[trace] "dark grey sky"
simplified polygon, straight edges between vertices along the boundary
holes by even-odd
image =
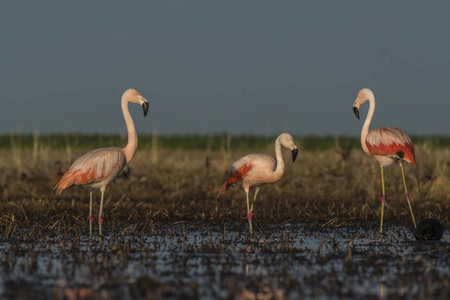
[[[0,88],[0,134],[13,131],[49,133],[53,132],[124,133],[125,127],[120,107],[120,96],[126,88],[135,87],[150,103],[149,115],[144,120],[140,106],[130,107],[139,133],[151,132],[154,127],[162,134],[185,133],[232,133],[275,134],[286,131],[296,134],[338,134],[359,135],[363,121],[355,119],[351,108],[359,88],[368,87],[375,92],[377,107],[372,127],[396,126],[411,134],[450,134],[449,118],[450,100],[447,92],[450,81],[450,1],[287,1],[209,1],[9,1],[5,1],[0,12]],[[364,118],[368,107],[361,109]]]

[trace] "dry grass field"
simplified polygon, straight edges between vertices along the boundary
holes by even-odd
[[[138,151],[135,157],[119,178],[108,186],[105,196],[105,227],[125,222],[143,225],[154,222],[200,221],[215,225],[242,220],[245,227],[245,195],[241,189],[233,189],[226,195],[216,199],[217,193],[231,164],[249,151],[195,151],[150,149]],[[360,150],[344,151],[331,149],[319,151],[300,151],[297,161],[292,164],[288,151],[283,154],[286,160],[286,171],[280,182],[263,187],[255,205],[254,224],[263,223],[277,224],[291,222],[324,224],[340,226],[354,222],[378,223],[380,211],[380,170],[376,162]],[[73,230],[74,226],[86,226],[89,203],[89,193],[87,189],[75,187],[64,190],[60,197],[56,197],[53,189],[61,175],[84,150],[50,150],[45,148],[34,150],[0,150],[0,208],[1,212],[0,229],[3,235],[9,237],[17,230],[38,226],[53,226],[57,221],[59,230]],[[416,219],[435,218],[441,221],[447,229],[450,224],[450,155],[449,150],[432,150],[420,144],[416,149],[417,169],[408,164],[405,168],[407,183]],[[393,165],[385,169],[387,204],[384,224],[412,224],[407,204],[405,200],[400,168]],[[94,212],[98,211],[100,193],[96,191],[94,195]],[[272,145],[268,145],[264,152],[273,153]]]

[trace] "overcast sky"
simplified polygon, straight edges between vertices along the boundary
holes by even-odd
[[[129,105],[138,133],[149,133],[155,128],[162,134],[204,134],[228,132],[234,134],[276,134],[286,131],[296,135],[309,134],[333,134],[359,135],[363,122],[353,116],[352,105],[360,88],[367,87],[374,91],[377,103],[372,127],[396,126],[411,134],[449,134],[450,37],[450,1],[229,1],[110,1],[5,1],[0,11],[0,134],[7,134],[12,131],[50,133],[122,133],[126,131],[120,106],[120,96],[128,87],[136,88],[150,103],[149,115],[145,119],[139,106]],[[368,109],[367,104],[360,110],[363,119]]]

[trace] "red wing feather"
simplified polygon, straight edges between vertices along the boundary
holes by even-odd
[[[243,180],[251,169],[252,169],[252,165],[246,163],[236,170],[232,172],[228,175],[227,179],[221,188],[217,197],[221,195],[226,193],[232,184],[237,182]]]
[[[407,135],[402,131],[396,128],[380,128],[374,130],[370,132],[368,138],[366,138],[366,145],[371,153],[374,155],[398,155],[399,151],[403,152],[404,157],[403,158],[404,160],[409,162],[416,166],[415,159],[415,154],[414,149],[412,143]]]
[[[92,167],[83,172],[79,169],[66,172],[58,183],[54,189],[58,189],[58,194],[61,194],[62,190],[68,187],[76,185],[81,185],[99,181],[105,178],[106,174],[105,173],[105,168],[100,176],[96,176],[95,172]]]

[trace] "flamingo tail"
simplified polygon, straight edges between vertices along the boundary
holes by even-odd
[[[217,198],[222,195],[226,194],[228,190],[230,185],[229,184],[227,180],[222,186],[218,193]]]
[[[66,172],[61,179],[54,188],[53,190],[57,189],[57,194],[60,195],[62,191],[66,188],[74,185],[75,183],[76,176],[77,172]]]

